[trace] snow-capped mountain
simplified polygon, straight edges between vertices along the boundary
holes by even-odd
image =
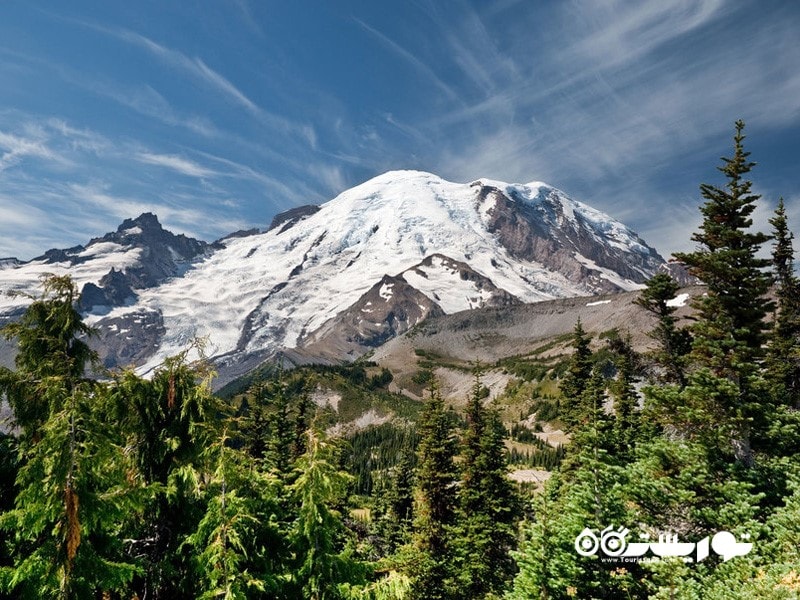
[[[65,251],[52,251],[26,264],[5,263],[0,271],[0,287],[35,292],[37,276],[44,272],[70,272],[84,291],[83,307],[90,323],[99,328],[101,352],[108,366],[134,362],[145,370],[184,348],[196,337],[208,337],[207,350],[222,371],[236,371],[286,348],[316,348],[320,355],[338,359],[356,355],[408,329],[427,316],[486,306],[497,306],[636,288],[664,264],[664,260],[625,225],[543,183],[509,184],[484,179],[468,184],[451,183],[427,172],[401,171],[387,173],[349,190],[319,207],[300,207],[276,217],[267,231],[238,232],[212,245],[164,231],[152,214],[124,222],[117,232]],[[11,313],[21,309],[22,298],[2,298],[0,312]]]

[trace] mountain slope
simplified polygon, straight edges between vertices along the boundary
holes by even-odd
[[[152,214],[124,222],[117,232],[92,241],[85,247],[51,252],[36,261],[0,270],[2,287],[33,288],[32,276],[48,269],[73,273],[87,296],[84,305],[91,323],[99,328],[107,365],[131,362],[150,368],[168,355],[183,350],[195,336],[208,336],[208,351],[223,372],[288,348],[322,346],[331,359],[350,357],[402,332],[426,316],[484,306],[500,306],[574,296],[633,289],[665,264],[662,258],[624,225],[540,182],[523,185],[481,180],[468,184],[451,183],[423,171],[389,172],[345,192],[319,207],[300,207],[276,218],[268,232],[250,231],[221,240],[213,246],[156,230]],[[384,311],[368,319],[370,297],[384,301]],[[386,294],[388,282],[401,294]],[[7,302],[0,310],[16,308]]]

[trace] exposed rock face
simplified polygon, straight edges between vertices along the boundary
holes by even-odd
[[[0,270],[8,268],[13,268],[18,266],[23,263],[14,257],[8,257],[6,258],[0,258]]]
[[[138,251],[138,259],[133,263],[118,270],[115,266],[96,283],[88,282],[82,288],[81,309],[89,312],[95,307],[108,307],[121,306],[135,301],[137,294],[133,291],[154,287],[169,278],[181,275],[192,261],[218,247],[183,235],[176,235],[164,229],[154,214],[145,213],[134,219],[126,219],[116,231],[91,240],[85,247],[80,246],[64,251],[52,250],[44,255],[48,262],[66,262],[73,266],[87,263],[98,255],[93,251],[108,247],[123,249],[127,252]]]
[[[119,317],[106,318],[97,322],[96,327],[98,334],[96,339],[92,341],[92,346],[98,350],[99,357],[103,365],[108,368],[135,366],[144,362],[158,346],[164,334],[163,320],[159,312],[147,310],[138,310],[133,312],[129,312]]]
[[[85,284],[82,290],[80,302],[81,309],[88,312],[96,306],[121,306],[136,299],[136,294],[131,287],[129,278],[123,273],[112,267],[111,271],[101,278],[98,285],[91,282]]]
[[[115,232],[90,241],[86,248],[99,243],[109,242],[132,248],[142,249],[140,264],[125,270],[125,275],[131,288],[147,288],[157,285],[165,279],[179,275],[188,262],[208,251],[209,247],[207,243],[186,236],[182,234],[176,235],[164,229],[154,214],[146,212],[135,219],[126,219]]]
[[[318,212],[321,208],[316,205],[303,205],[280,213],[274,217],[267,231],[270,231],[279,227],[281,228],[280,233],[284,232],[301,220]]]
[[[612,271],[625,279],[641,284],[665,262],[654,249],[647,247],[643,241],[636,239],[645,252],[632,252],[630,247],[612,244],[602,237],[610,228],[606,222],[592,221],[578,211],[572,210],[561,194],[552,188],[541,186],[534,202],[520,197],[512,188],[505,193],[495,187],[478,183],[480,201],[494,200],[489,212],[488,229],[515,258],[538,262],[553,270],[564,274],[572,281],[591,284],[598,292],[621,291],[619,285],[606,278],[600,277],[598,267]]]
[[[307,353],[324,357],[340,357],[347,356],[355,358],[371,348],[378,347],[390,339],[405,332],[430,316],[445,315],[444,311],[432,300],[409,284],[400,276],[392,276],[386,275],[350,307],[327,322],[302,344]]]
[[[456,307],[454,311],[490,306],[496,307],[520,304],[520,300],[511,294],[495,285],[492,280],[476,271],[465,262],[458,261],[442,254],[436,253],[426,258],[418,264],[400,274],[400,278],[421,290],[425,289],[425,282],[419,278],[426,280],[430,283],[430,294],[437,303],[443,300],[432,288],[442,284],[442,275],[454,280],[448,283],[450,288],[458,287],[458,283],[466,283],[462,288],[465,294],[455,301],[463,301],[465,305]],[[451,310],[445,312],[455,312]]]
[[[224,241],[231,239],[248,237],[258,235],[262,231],[258,228],[253,228],[245,230],[238,230],[232,233],[226,235],[215,242],[216,244],[220,244],[224,245]]]

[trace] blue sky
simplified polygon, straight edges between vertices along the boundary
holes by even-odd
[[[663,254],[692,247],[688,237],[699,222],[700,182],[721,183],[719,157],[730,154],[734,120],[744,118],[752,157],[759,164],[752,173],[755,189],[765,197],[755,219],[763,225],[781,194],[800,232],[800,4],[793,2],[618,0],[550,1],[510,0],[477,1],[261,0],[41,2],[4,0],[0,12],[0,255],[28,259],[50,248],[81,244],[144,211],[154,211],[168,228],[210,241],[237,229],[266,226],[276,212],[302,204],[324,202],[349,187],[390,169],[421,169],[462,183],[485,177],[512,182],[545,181],[630,225]]]

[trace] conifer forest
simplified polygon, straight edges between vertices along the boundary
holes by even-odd
[[[339,366],[269,367],[214,394],[211,363],[188,359],[203,346],[198,340],[145,376],[131,370],[103,371],[91,347],[92,331],[80,318],[77,287],[68,276],[49,277],[22,316],[2,330],[18,347],[14,369],[0,369],[0,389],[13,418],[0,435],[0,599],[218,599],[348,600],[549,599],[788,599],[800,597],[800,282],[795,271],[792,227],[782,200],[770,220],[771,232],[754,231],[753,214],[760,200],[749,177],[758,170],[745,148],[744,123],[735,124],[732,152],[700,187],[702,223],[692,237],[696,250],[676,256],[706,288],[693,301],[693,320],[679,322],[673,302],[680,286],[666,271],[649,280],[635,302],[654,317],[651,352],[635,351],[624,332],[601,338],[577,320],[569,341],[570,355],[559,367],[508,366],[522,382],[555,381],[555,393],[537,400],[538,420],[561,423],[570,439],[561,446],[546,445],[504,407],[505,396],[488,397],[476,364],[471,392],[456,409],[445,401],[433,371],[421,370],[417,383],[426,390],[422,404],[387,390],[394,374],[365,360]],[[353,406],[391,405],[398,418],[353,432],[338,430],[332,408],[313,401],[319,382],[337,386]],[[516,482],[508,477],[511,464],[553,473],[541,487]],[[602,542],[601,548],[580,545],[583,534]]]

